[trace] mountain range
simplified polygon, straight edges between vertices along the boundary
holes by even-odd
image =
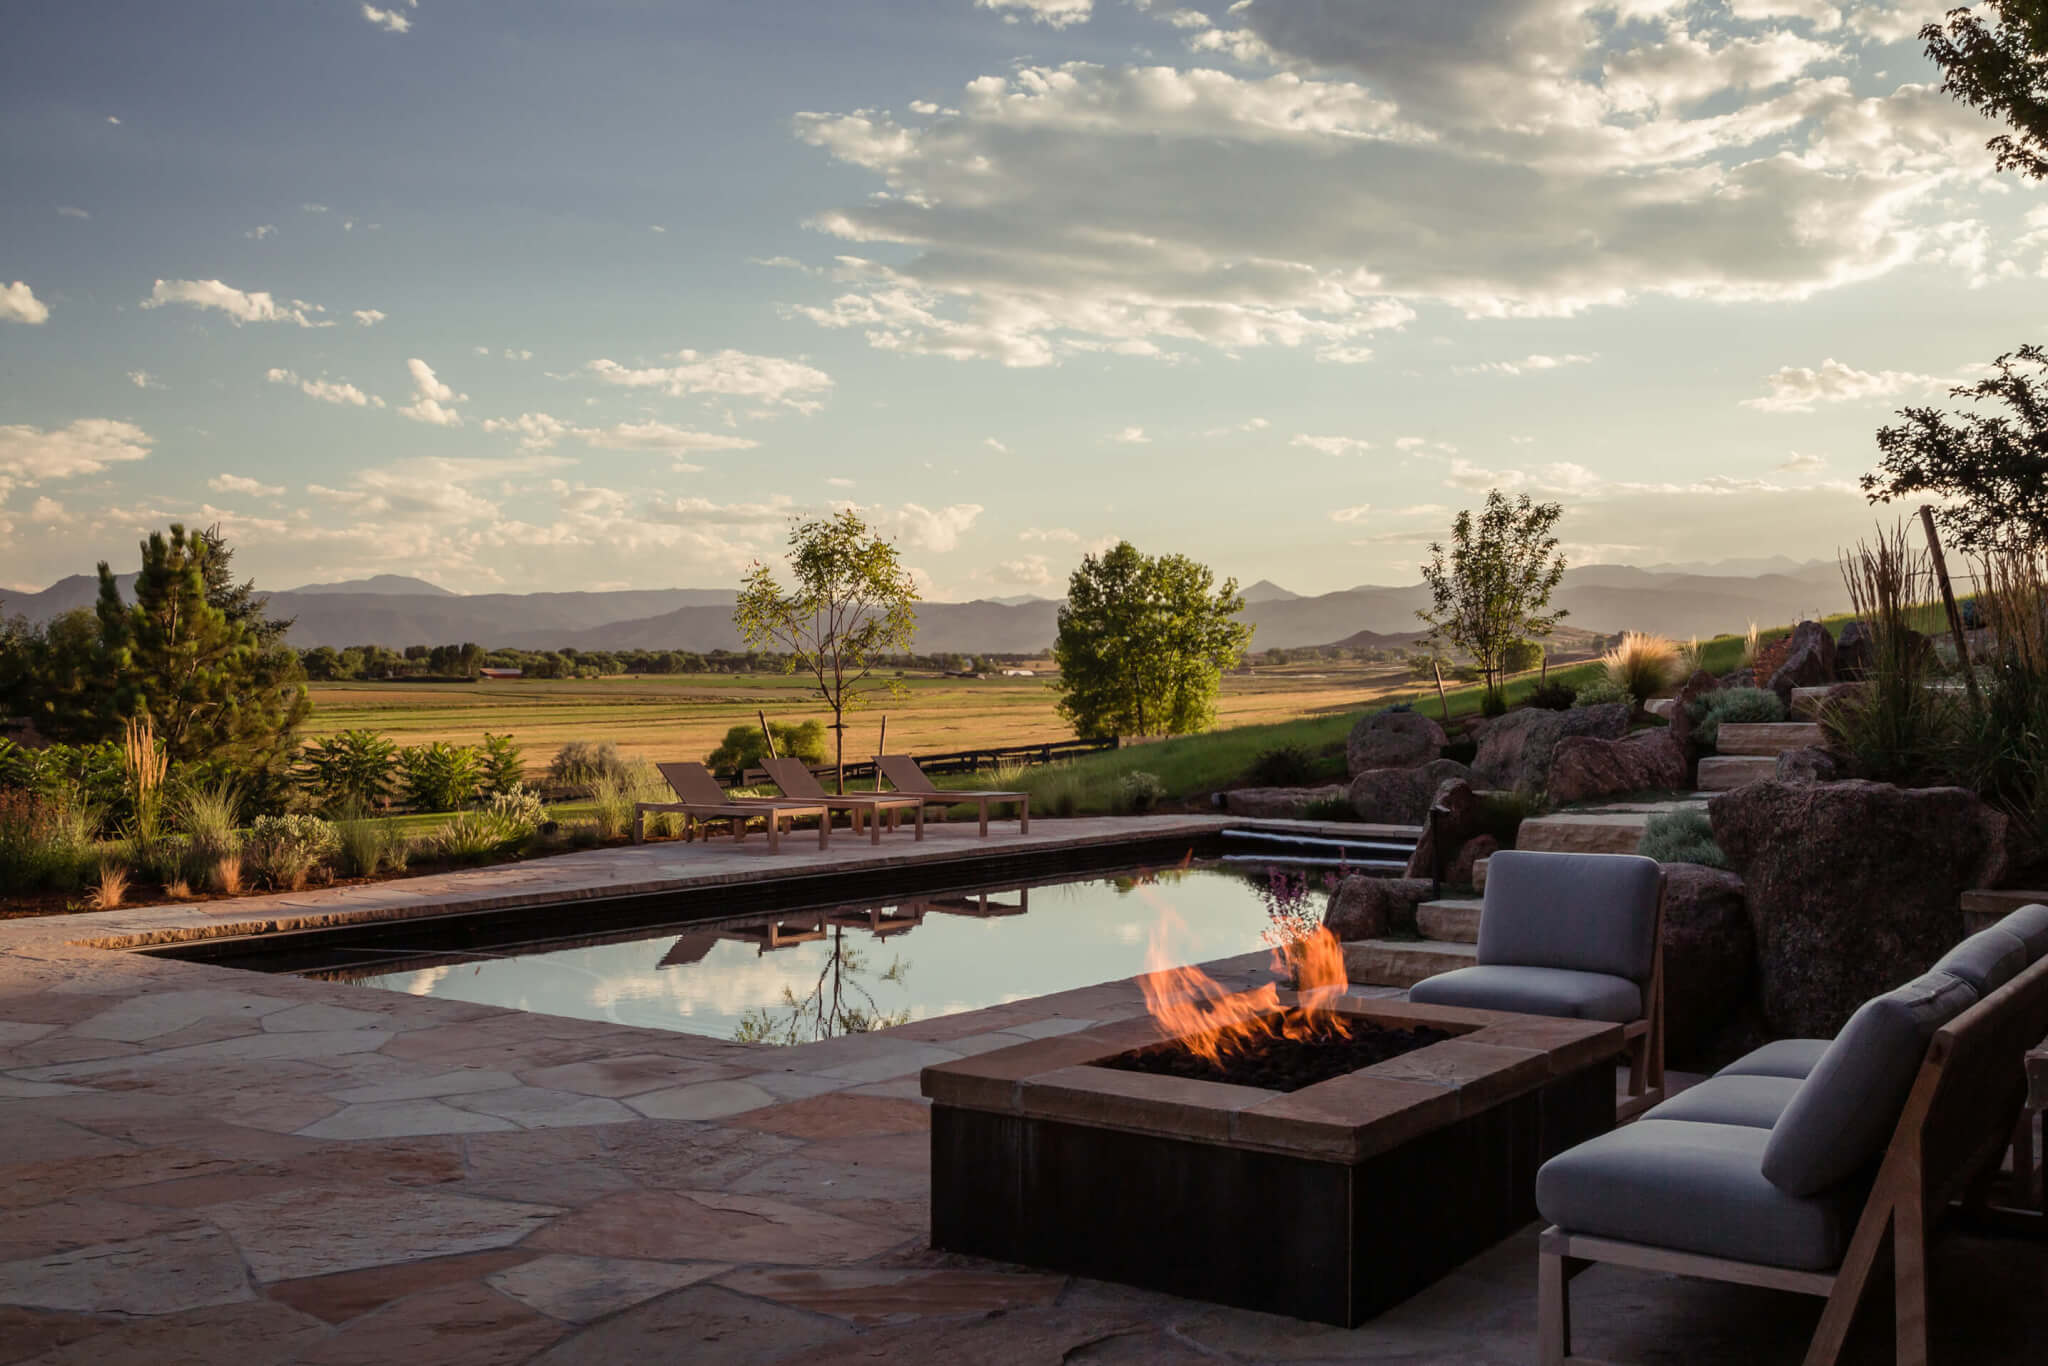
[[[731,620],[734,589],[679,589],[464,595],[413,577],[382,575],[366,580],[309,585],[268,595],[271,614],[295,620],[288,639],[299,647],[462,643],[527,648],[733,650],[744,648]],[[1604,633],[1633,629],[1684,637],[1742,630],[1751,620],[1768,626],[1848,606],[1837,566],[1827,560],[1785,567],[1772,560],[1761,572],[1714,572],[1729,566],[1645,569],[1601,564],[1569,570],[1554,598],[1572,627]],[[1414,612],[1429,601],[1425,586],[1365,586],[1319,595],[1300,595],[1263,580],[1247,589],[1243,619],[1255,626],[1254,648],[1291,648],[1392,637],[1411,639],[1420,627]],[[919,604],[916,648],[928,652],[1032,653],[1048,648],[1056,635],[1059,600],[1028,598]],[[97,580],[79,574],[37,593],[13,595],[0,602],[0,612],[40,622],[97,600]],[[125,593],[133,576],[119,578]]]

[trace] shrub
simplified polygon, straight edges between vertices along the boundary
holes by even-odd
[[[765,739],[757,725],[736,725],[729,729],[720,745],[706,757],[707,766],[723,771],[755,766],[768,755]],[[823,764],[828,759],[825,732],[820,721],[812,720],[795,725],[770,722],[777,753],[785,757],[796,757],[811,765]]]
[[[533,830],[517,819],[490,808],[460,812],[450,819],[431,839],[436,851],[448,858],[459,860],[481,859],[516,850],[531,837]]]
[[[96,868],[97,852],[92,839],[100,817],[91,809],[81,810],[26,790],[0,791],[0,892],[25,892],[43,888],[65,892],[77,888]]]
[[[483,795],[494,797],[523,787],[526,769],[523,748],[509,735],[494,735],[486,732],[479,750],[480,785]]]
[[[1480,710],[1482,715],[1489,718],[1504,715],[1508,709],[1508,704],[1504,694],[1497,690],[1488,690],[1482,694]]]
[[[1530,691],[1525,700],[1528,706],[1541,709],[1561,711],[1570,709],[1574,704],[1576,692],[1571,685],[1557,680],[1546,680]]]
[[[1524,820],[1540,813],[1541,803],[1532,795],[1514,791],[1491,791],[1481,795],[1478,811],[1478,833],[1492,836],[1503,850],[1516,848],[1519,829]]]
[[[1693,808],[1650,815],[1638,845],[1638,853],[1662,863],[1690,863],[1724,869],[1729,866],[1726,857],[1714,838],[1710,819],[1705,811]]]
[[[230,896],[239,895],[243,888],[243,868],[240,856],[228,856],[219,860],[208,873],[208,885],[221,894]],[[186,885],[181,882],[174,885]]]
[[[382,735],[370,729],[350,729],[306,746],[298,778],[323,811],[369,810],[390,797],[398,747]]]
[[[1625,632],[1620,642],[1602,656],[1602,662],[1608,677],[1625,696],[1639,706],[1669,689],[1678,677],[1683,662],[1680,647],[1668,638],[1636,632]]]
[[[551,782],[563,787],[588,790],[602,777],[618,778],[625,771],[625,762],[612,742],[571,741],[561,746],[549,764],[548,775]]]
[[[1308,785],[1325,770],[1325,766],[1313,752],[1301,745],[1286,745],[1259,753],[1245,775],[1254,786],[1291,787]]]
[[[0,788],[32,791],[45,797],[95,808],[110,819],[126,819],[129,787],[121,746],[110,741],[84,745],[54,744],[40,750],[28,750],[10,740],[0,739]]]
[[[1820,720],[1834,749],[1846,755],[1857,776],[1906,786],[1947,781],[1956,770],[1958,736],[1964,726],[1952,696],[1927,686],[1933,674],[1933,653],[1914,625],[1934,596],[1934,577],[1926,556],[1910,547],[1904,523],[1843,557],[1842,570],[1854,610],[1870,628],[1873,648],[1867,676],[1856,694],[1824,708]]]
[[[1687,709],[1693,724],[1693,735],[1703,747],[1712,748],[1717,745],[1719,725],[1724,722],[1740,724],[1782,722],[1786,715],[1785,706],[1774,691],[1752,687],[1717,689],[1696,698]]]
[[[117,859],[107,858],[100,862],[88,892],[87,908],[94,910],[108,910],[118,908],[123,904],[129,885],[129,869]]]
[[[604,774],[595,780],[591,788],[591,798],[595,808],[593,815],[599,839],[606,841],[623,837],[630,833],[635,802],[629,777],[624,774]]]
[[[1347,797],[1333,796],[1314,799],[1302,807],[1303,819],[1328,822],[1356,822],[1359,816]]]
[[[537,793],[521,785],[514,785],[511,789],[498,793],[484,809],[492,817],[517,827],[527,836],[536,833],[548,819],[545,805]]]
[[[1165,785],[1157,775],[1143,771],[1133,771],[1123,775],[1119,790],[1123,803],[1128,810],[1138,813],[1149,812],[1166,793]]]
[[[154,834],[138,829],[132,829],[126,841],[131,865],[162,887],[179,880],[187,880],[191,862],[188,843],[184,837],[159,830]]]
[[[251,868],[273,888],[292,890],[303,888],[314,869],[339,848],[339,838],[334,826],[321,818],[305,815],[261,816],[253,823],[245,847],[245,856]]]
[[[398,756],[401,781],[407,802],[416,809],[424,811],[447,811],[466,806],[476,799],[482,778],[482,766],[476,749],[435,741],[428,744],[407,748]]]
[[[1599,677],[1579,688],[1573,697],[1573,707],[1583,708],[1620,702],[1626,703],[1631,701],[1630,695],[1609,677]]]
[[[384,863],[387,845],[397,834],[383,821],[368,817],[358,810],[346,813],[335,821],[338,869],[346,876],[361,877],[373,876]]]
[[[239,795],[231,784],[220,783],[210,787],[189,789],[181,793],[173,805],[174,820],[183,830],[186,842],[186,857],[192,866],[205,869],[240,852],[241,841],[237,826]]]

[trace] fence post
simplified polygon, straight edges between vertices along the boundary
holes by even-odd
[[[1973,713],[1981,712],[1981,701],[1968,650],[1967,636],[1946,566],[1935,524],[1931,505],[1921,505],[1920,512],[1932,562],[1937,576],[1967,693]]]

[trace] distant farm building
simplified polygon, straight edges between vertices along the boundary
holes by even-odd
[[[516,667],[487,667],[479,669],[479,676],[484,680],[494,680],[517,679],[523,677],[523,669]]]

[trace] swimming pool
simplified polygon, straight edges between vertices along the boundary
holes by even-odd
[[[1149,939],[1169,916],[1166,948],[1177,963],[1194,963],[1259,949],[1269,920],[1261,895],[1267,870],[1194,862],[1163,870],[1136,868],[926,891],[916,895],[651,926],[576,940],[548,939],[499,946],[459,947],[383,942],[357,950],[329,949],[311,975],[379,989],[615,1023],[774,1043],[798,1043],[854,1029],[925,1019],[1132,976],[1144,970]]]

